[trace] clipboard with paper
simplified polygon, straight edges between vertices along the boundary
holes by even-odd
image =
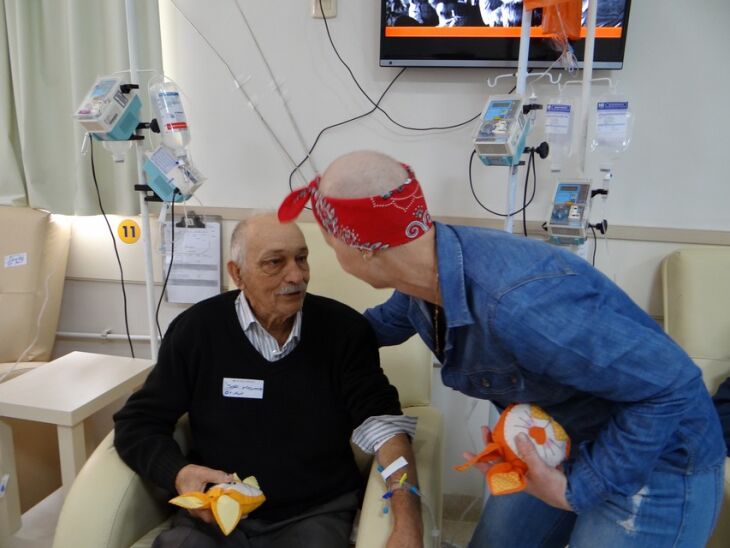
[[[185,215],[175,216],[174,233],[171,229],[171,220],[168,214],[165,222],[161,223],[161,248],[163,272],[163,278],[169,274],[166,287],[166,301],[172,303],[192,304],[221,293],[221,217],[196,215],[193,211]],[[170,269],[171,257],[173,265]]]

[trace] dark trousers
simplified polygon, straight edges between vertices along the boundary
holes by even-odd
[[[359,491],[353,491],[307,511],[301,515],[277,522],[271,522],[250,517],[240,521],[236,529],[227,537],[222,534],[215,522],[207,524],[193,517],[185,510],[180,510],[173,519],[171,528],[158,536],[153,543],[153,548],[347,548],[355,514],[360,504]]]

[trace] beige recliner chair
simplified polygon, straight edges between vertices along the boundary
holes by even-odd
[[[0,379],[8,380],[48,361],[53,348],[60,310],[70,238],[70,225],[60,218],[52,218],[49,213],[25,207],[0,206],[0,311]],[[52,425],[3,418],[0,422],[0,434],[13,436],[15,451],[14,461],[18,476],[9,478],[11,482],[16,482],[20,492],[21,511],[27,510],[61,485],[56,432]],[[4,455],[0,446],[0,478],[11,468],[12,456]]]
[[[730,376],[730,247],[704,246],[679,250],[665,258],[662,265],[663,296],[665,331],[676,340],[702,370],[703,378],[710,392],[714,393],[721,382]],[[711,548],[725,548],[730,546],[730,459],[726,459],[724,503],[714,534],[707,546]]]
[[[159,491],[143,481],[120,460],[113,446],[113,433],[110,433],[88,460],[72,487],[62,509],[54,540],[54,548],[121,548],[150,546],[154,538],[165,526],[164,522],[173,510]],[[432,365],[430,353],[415,336],[401,346],[381,349],[381,362],[390,380],[398,389],[404,413],[418,417],[418,425],[414,443],[420,486],[429,509],[423,510],[425,546],[438,547],[436,536],[440,528],[442,509],[443,424],[441,413],[430,405]],[[360,310],[381,302],[389,296],[389,291],[377,291],[344,273],[314,224],[301,223],[310,251],[311,280],[309,291],[338,299]],[[385,546],[392,524],[391,514],[383,514],[381,497],[386,490],[371,458],[356,451],[356,456],[364,474],[369,474],[367,486],[358,526],[356,545],[362,548],[379,548]],[[186,438],[189,433],[183,422],[176,430],[176,438],[184,449],[187,445]]]

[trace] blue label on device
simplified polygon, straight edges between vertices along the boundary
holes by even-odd
[[[598,110],[628,110],[628,102],[598,102]]]
[[[571,111],[571,106],[569,105],[555,104],[549,104],[547,107],[547,112],[555,112],[570,113]]]

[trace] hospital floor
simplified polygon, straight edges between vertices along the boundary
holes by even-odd
[[[60,489],[23,514],[21,529],[9,538],[6,548],[51,548],[54,533],[63,500],[62,492]],[[471,536],[481,509],[480,501],[468,496],[452,495],[445,495],[444,500],[444,508],[442,528],[442,541],[441,548],[465,548]]]
[[[7,544],[7,548],[51,548],[55,529],[63,500],[63,490],[59,489],[23,514],[21,529],[10,537]]]
[[[441,548],[466,548],[479,518],[482,508],[482,499],[464,495],[445,494],[443,500],[443,513],[441,537]]]

